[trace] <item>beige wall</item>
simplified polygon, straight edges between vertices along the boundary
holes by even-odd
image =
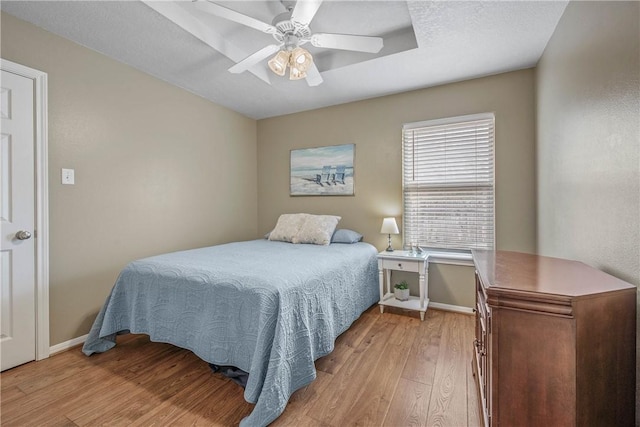
[[[470,309],[475,307],[475,269],[471,266],[467,266],[453,265],[441,263],[430,263],[428,273],[428,294],[430,301],[439,303],[461,307],[465,307]],[[416,277],[415,273],[394,271],[392,274],[392,283],[397,283],[403,280],[410,282],[410,295],[419,295],[418,281]]]
[[[542,57],[537,70],[538,160],[538,246],[541,254],[579,260],[638,286],[640,280],[640,2],[570,2]],[[636,387],[636,424],[640,424],[640,387]]]
[[[538,162],[538,244],[541,254],[578,259],[636,285],[640,284],[640,53],[640,2],[571,2],[568,6],[537,68]]]
[[[530,69],[425,89],[258,121],[258,232],[263,233],[270,231],[281,213],[302,212],[342,215],[339,227],[356,229],[380,250],[386,248],[386,236],[378,234],[384,216],[395,216],[401,226],[402,193],[401,188],[401,130],[404,123],[484,112],[496,112],[496,236],[498,249],[532,252],[536,251],[535,184],[535,138],[534,71]],[[289,197],[289,153],[291,149],[355,143],[355,196]],[[468,289],[459,296],[445,303],[461,302]],[[402,245],[398,235],[392,239],[396,248]],[[460,284],[465,289],[470,284]]]
[[[164,252],[255,237],[257,231],[256,146],[256,122],[66,40],[2,12],[1,31],[1,53],[4,58],[48,73],[49,94],[50,303],[50,339],[52,345],[86,334],[122,267],[131,260]],[[62,167],[75,169],[76,186],[64,186],[59,182]]]

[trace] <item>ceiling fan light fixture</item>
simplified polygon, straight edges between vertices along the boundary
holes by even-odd
[[[288,67],[290,68],[289,73],[289,80],[297,80],[305,78],[308,74],[306,72],[314,60],[311,55],[305,48],[296,47],[291,50],[287,49],[280,50],[273,58],[268,61],[269,68],[276,74],[280,76],[284,76]]]
[[[268,65],[271,70],[276,74],[280,76],[284,76],[286,71],[287,66],[290,60],[290,53],[283,50],[280,50],[274,57],[268,61]]]
[[[304,78],[308,75],[306,72],[309,67],[313,61],[311,54],[304,48],[297,47],[292,50],[289,61],[290,70],[290,74],[289,76],[290,80],[296,80]]]

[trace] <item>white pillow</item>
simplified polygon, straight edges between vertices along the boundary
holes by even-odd
[[[293,242],[293,241],[301,227],[305,221],[308,214],[284,214],[280,215],[275,228],[271,232],[268,239],[271,241],[276,241]]]
[[[341,218],[340,216],[322,215],[312,215],[308,214],[299,230],[292,240],[292,243],[307,243],[321,245],[329,245],[333,234],[337,225]]]

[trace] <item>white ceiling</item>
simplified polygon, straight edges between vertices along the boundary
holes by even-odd
[[[0,1],[0,7],[3,11],[64,37],[254,119],[270,117],[396,93],[531,67],[537,63],[566,6],[567,1],[357,1],[325,0],[310,25],[312,31],[384,37],[385,46],[379,55],[309,47],[324,80],[320,86],[309,87],[305,80],[292,81],[269,72],[264,60],[248,72],[233,75],[226,70],[235,63],[141,1]],[[182,1],[176,6],[196,17],[242,58],[273,42],[272,36],[198,11],[192,1]],[[274,16],[286,10],[280,1],[221,1],[217,3],[270,24]],[[271,81],[268,85],[257,74]]]

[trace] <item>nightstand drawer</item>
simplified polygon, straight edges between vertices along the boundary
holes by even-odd
[[[383,260],[382,265],[383,269],[398,270],[403,271],[416,272],[420,273],[420,267],[421,263],[419,262],[398,260],[389,259],[387,260]]]

